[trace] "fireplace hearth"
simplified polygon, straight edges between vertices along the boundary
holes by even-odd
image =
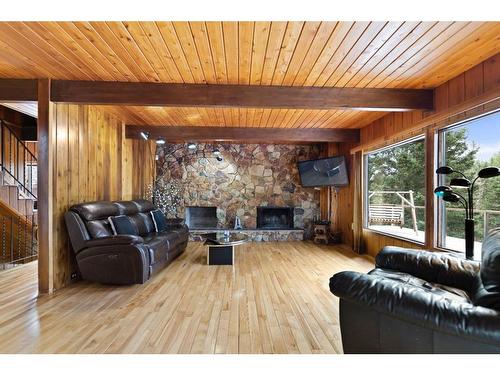
[[[258,206],[257,209],[257,229],[293,229],[294,225],[294,209],[295,208],[291,207]]]

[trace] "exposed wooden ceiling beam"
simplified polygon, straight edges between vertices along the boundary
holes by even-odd
[[[301,143],[314,142],[346,142],[355,143],[359,142],[359,129],[298,129],[294,128],[290,129],[264,128],[236,127],[232,127],[170,126],[154,126],[126,125],[126,138],[139,138],[141,131],[148,132],[153,139],[164,138],[167,142],[196,141],[237,141],[245,143],[290,142],[297,142]]]
[[[0,79],[0,102],[23,101],[37,101],[37,79]]]
[[[327,109],[338,108],[364,110],[389,111],[403,111],[421,109],[429,110],[433,108],[433,90],[358,88],[310,87],[230,85],[173,84],[124,82],[81,81],[52,80],[51,101],[59,102],[91,104],[183,107],[181,106],[222,107],[281,108],[302,109]]]

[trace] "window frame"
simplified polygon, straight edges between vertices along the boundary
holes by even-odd
[[[500,108],[496,108],[496,109],[482,113],[478,115],[469,117],[465,119],[447,125],[441,126],[435,129],[436,146],[434,153],[435,167],[445,165],[445,157],[446,137],[444,136],[446,132],[480,119],[498,113],[500,114]],[[434,206],[434,239],[433,248],[453,253],[465,255],[464,251],[444,246],[447,230],[446,217],[442,214],[445,210],[445,205],[443,201],[435,199],[436,204]],[[442,183],[441,176],[435,175],[434,182],[434,187],[438,186]]]
[[[424,129],[421,133],[372,150],[363,152],[363,195],[362,193],[363,201],[363,230],[367,230],[385,236],[416,244],[420,246],[425,246],[427,235],[426,231],[427,227],[427,204],[428,200],[427,193],[427,186],[425,182],[424,187],[425,197],[424,204],[424,240],[420,241],[416,239],[398,235],[377,229],[371,228],[368,223],[369,217],[369,201],[368,194],[369,190],[368,161],[369,156],[379,152],[419,141],[423,141],[424,145],[424,160],[427,153],[428,141],[427,135]],[[428,172],[427,163],[424,164],[424,177],[426,177]],[[433,166],[435,163],[433,160]]]

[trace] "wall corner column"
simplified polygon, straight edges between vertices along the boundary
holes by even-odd
[[[50,98],[50,88],[51,84],[50,79],[38,79],[38,120],[37,124],[38,157],[37,173],[38,185],[37,191],[38,223],[38,284],[40,293],[52,293],[54,285],[53,276],[53,236],[54,230],[52,213],[54,204],[53,199],[53,160],[54,156],[52,151],[56,136],[53,122],[52,105]]]

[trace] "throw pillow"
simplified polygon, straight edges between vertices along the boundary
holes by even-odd
[[[167,228],[167,220],[164,214],[158,209],[157,209],[150,212],[151,214],[155,229],[156,232],[161,232],[166,230]]]
[[[124,215],[117,216],[112,216],[108,218],[110,224],[114,235],[124,234],[133,235],[138,235],[137,229],[132,222],[128,216]]]

